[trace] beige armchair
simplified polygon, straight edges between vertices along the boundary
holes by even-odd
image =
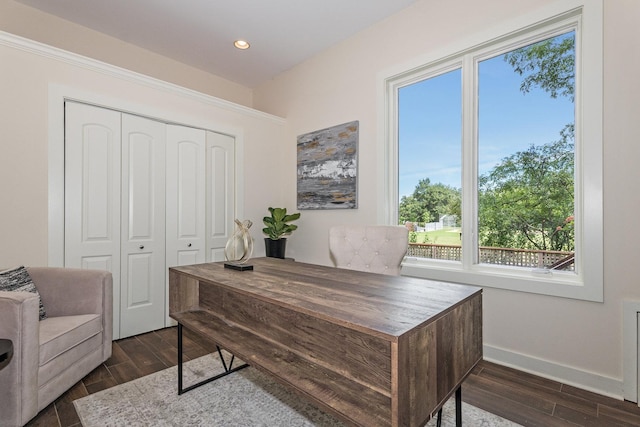
[[[406,227],[400,226],[335,226],[330,228],[329,235],[329,246],[331,255],[336,266],[341,268],[392,275],[399,275],[401,271],[401,263],[408,249],[408,231]]]
[[[63,393],[111,356],[112,346],[112,273],[103,271],[45,267],[32,267],[27,269],[40,294],[48,317],[39,322],[39,302],[36,294],[27,292],[0,292],[0,338],[13,340],[13,356],[0,371],[0,426],[22,426]]]

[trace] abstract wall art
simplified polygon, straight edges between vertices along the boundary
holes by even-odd
[[[353,121],[328,128],[301,135],[297,137],[297,208],[302,210],[307,209],[357,209],[357,160],[359,121]]]

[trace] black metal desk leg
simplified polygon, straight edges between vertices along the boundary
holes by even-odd
[[[183,328],[182,324],[178,323],[178,351],[177,349],[178,355],[178,395],[181,395],[183,391],[183,341],[182,332],[183,334],[182,328]]]
[[[455,390],[455,405],[456,423],[456,427],[462,427],[462,412],[461,385]],[[441,427],[442,418],[442,414],[443,408],[441,407],[438,412],[437,418],[436,427]]]
[[[224,359],[220,348],[216,345],[217,350],[224,369],[222,373],[209,378],[187,387],[183,387],[183,325],[178,322],[178,396],[184,393],[200,386],[216,380],[245,368],[249,366],[249,365],[245,363],[240,366],[233,368],[232,367],[235,356],[232,355],[231,360],[228,366]]]
[[[461,386],[459,386],[455,393],[456,407],[456,427],[461,427],[462,425],[462,399]]]

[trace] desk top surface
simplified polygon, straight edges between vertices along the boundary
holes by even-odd
[[[239,271],[225,268],[222,262],[173,267],[169,269],[191,276],[201,281],[210,282],[291,309],[331,321],[345,326],[396,337],[422,324],[434,321],[463,302],[481,293],[482,288],[402,276],[392,276],[341,269],[273,258],[256,258],[249,261],[255,268],[249,271]]]

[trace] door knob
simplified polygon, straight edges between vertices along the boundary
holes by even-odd
[[[144,245],[140,245],[139,248],[140,249],[144,249]]]
[[[193,245],[190,243],[186,246],[190,247]]]

